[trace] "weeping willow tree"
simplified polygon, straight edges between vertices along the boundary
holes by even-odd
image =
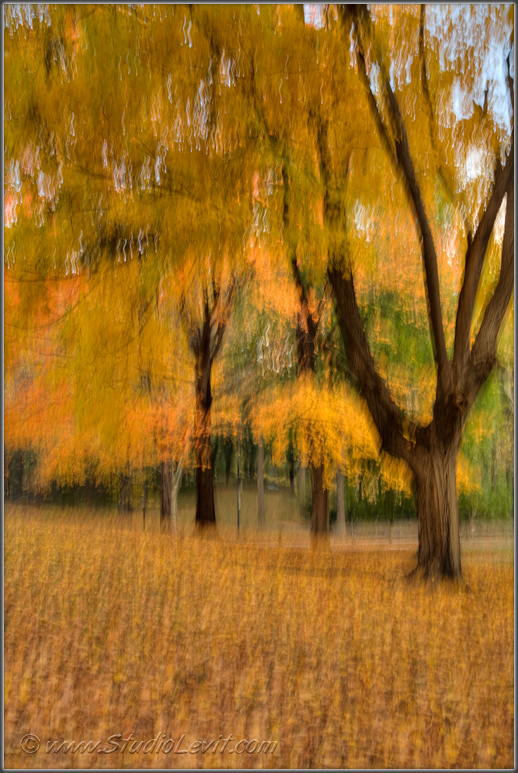
[[[117,449],[129,448],[133,422],[127,421],[128,396],[137,392],[154,405],[171,401],[171,379],[187,384],[186,369],[189,357],[195,408],[191,436],[198,474],[197,523],[215,522],[210,445],[211,381],[213,362],[220,354],[237,287],[249,267],[246,258],[251,196],[243,125],[247,114],[236,86],[236,61],[228,56],[226,37],[232,29],[232,9],[164,6],[8,6],[5,13],[6,69],[6,277],[17,285],[12,307],[24,318],[25,336],[18,334],[13,316],[7,320],[10,351],[26,352],[28,363],[38,327],[35,311],[50,304],[54,286],[66,280],[81,288],[82,301],[75,297],[54,323],[61,332],[61,379],[73,385],[76,414],[97,416],[97,427],[118,425]],[[165,431],[161,433],[160,454],[166,474],[179,449],[167,448]],[[136,459],[129,453],[114,465],[125,480]],[[183,329],[187,353],[166,325]],[[106,383],[117,396],[118,411],[114,411],[114,399],[104,400]],[[75,345],[69,330],[75,325],[81,330]],[[84,369],[91,383],[85,389]],[[154,329],[153,343],[145,332]]]

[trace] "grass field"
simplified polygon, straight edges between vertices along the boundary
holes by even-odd
[[[188,501],[181,503],[179,537],[158,535],[156,513],[151,509],[145,533],[138,513],[128,526],[100,511],[7,506],[5,520],[5,768],[109,768],[466,767],[514,767],[513,542],[463,551],[465,587],[426,587],[409,583],[405,576],[415,563],[415,547],[401,548],[380,537],[375,544],[357,544],[350,535],[326,552],[308,550],[303,543],[304,529],[282,504],[282,492],[271,492],[280,515],[265,536],[253,533],[251,508],[237,540],[232,513],[221,517],[220,539],[193,539]],[[47,751],[48,741],[100,742],[95,751]],[[39,737],[40,749],[34,753],[23,752],[20,741],[27,733]],[[264,741],[279,742],[257,755],[255,748]]]

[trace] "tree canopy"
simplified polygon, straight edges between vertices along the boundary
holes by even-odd
[[[406,489],[414,479],[420,528],[420,565],[425,572],[459,575],[457,474],[468,462],[461,449],[464,430],[471,457],[477,417],[467,424],[470,411],[495,366],[503,385],[513,368],[512,318],[514,235],[514,14],[509,5],[323,5],[319,6],[37,5],[5,5],[4,223],[6,447],[35,447],[43,460],[43,479],[80,479],[88,462],[102,475],[189,457],[198,471],[198,519],[212,522],[212,457],[210,438],[215,426],[237,433],[239,408],[246,402],[256,439],[269,439],[279,460],[295,442],[298,457],[320,470],[319,486],[328,489],[334,466],[344,464],[349,473],[365,457],[393,458],[386,480]],[[506,403],[505,390],[491,387],[478,413]]]

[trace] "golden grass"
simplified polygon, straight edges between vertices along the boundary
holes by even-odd
[[[509,561],[464,561],[469,591],[409,584],[403,577],[415,563],[412,551],[321,552],[262,546],[253,542],[167,537],[119,527],[113,519],[10,507],[5,518],[5,761],[6,768],[47,767],[145,768],[154,767],[284,768],[307,767],[513,767],[513,563]],[[193,741],[227,737],[279,741],[274,754],[237,754],[227,751],[179,755],[172,753],[45,753],[46,741],[103,741],[115,734],[146,742],[161,733],[177,740],[185,733],[183,748]],[[22,752],[19,741],[27,732],[38,735],[42,749],[33,755]]]

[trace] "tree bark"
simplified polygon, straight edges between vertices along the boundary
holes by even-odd
[[[462,576],[460,549],[458,505],[456,487],[456,473],[458,450],[457,444],[447,449],[438,446],[425,451],[419,449],[414,466],[415,490],[418,518],[419,543],[417,572],[426,577],[444,577],[452,579],[458,578]]]
[[[264,485],[264,442],[262,437],[259,444],[258,453],[257,486],[258,486],[258,524],[260,529],[264,529],[265,525],[265,508]]]

